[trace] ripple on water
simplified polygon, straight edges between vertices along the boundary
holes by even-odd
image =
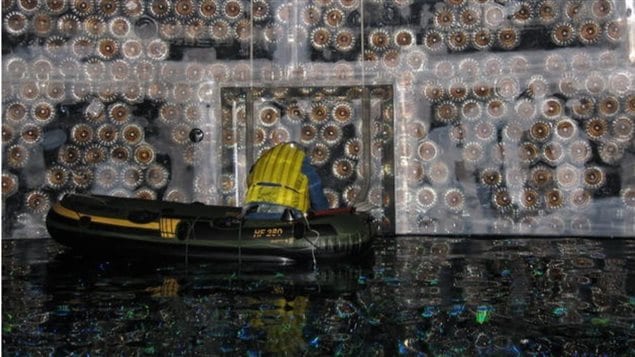
[[[3,241],[3,352],[10,354],[174,355],[191,354],[267,355],[271,354],[360,355],[426,354],[431,355],[553,355],[602,352],[608,355],[627,355],[634,352],[632,318],[635,314],[634,265],[635,243],[627,240],[529,239],[480,240],[455,238],[395,237],[377,240],[373,259],[362,264],[318,264],[318,271],[301,267],[239,268],[235,265],[142,262],[93,261],[63,251],[51,241],[27,242]]]

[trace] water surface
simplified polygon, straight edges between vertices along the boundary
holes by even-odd
[[[374,248],[374,257],[358,263],[323,264],[294,267],[254,266],[184,261],[129,262],[87,258],[47,240],[4,240],[2,254],[2,350],[5,355],[79,354],[102,355],[348,355],[361,356],[404,355],[438,356],[489,355],[505,356],[559,355],[615,356],[635,355],[635,240],[527,239],[482,240],[416,237],[380,238]]]

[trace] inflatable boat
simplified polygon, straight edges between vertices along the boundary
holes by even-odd
[[[241,207],[213,206],[197,203],[180,203],[94,195],[68,194],[52,206],[46,218],[46,224],[49,234],[58,242],[82,253],[93,255],[122,256],[150,258],[171,257],[182,257],[216,260],[253,261],[286,264],[314,259],[336,259],[360,256],[366,253],[375,235],[371,216],[364,212],[358,212],[351,208],[325,210],[298,215],[286,210],[277,216],[269,214],[266,218],[251,215]]]

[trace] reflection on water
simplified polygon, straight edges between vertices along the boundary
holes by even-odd
[[[266,266],[253,267],[210,263],[97,261],[84,259],[64,250],[50,240],[3,241],[2,262],[2,349],[4,354],[80,354],[217,355],[222,354],[255,356],[264,354],[315,355],[510,355],[635,355],[635,240],[516,239],[510,240],[482,240],[403,237],[378,240],[373,260],[353,265],[343,264],[319,265],[317,272],[308,267],[285,268]]]

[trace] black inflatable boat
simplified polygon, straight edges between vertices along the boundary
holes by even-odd
[[[372,220],[368,214],[350,209],[335,209],[316,212],[296,218],[287,212],[273,219],[250,219],[240,207],[212,206],[196,203],[189,204],[94,195],[68,194],[51,208],[47,216],[46,223],[50,235],[58,242],[87,254],[156,258],[161,257],[184,257],[217,260],[231,260],[288,263],[317,259],[335,259],[362,255],[370,245],[374,235]]]

